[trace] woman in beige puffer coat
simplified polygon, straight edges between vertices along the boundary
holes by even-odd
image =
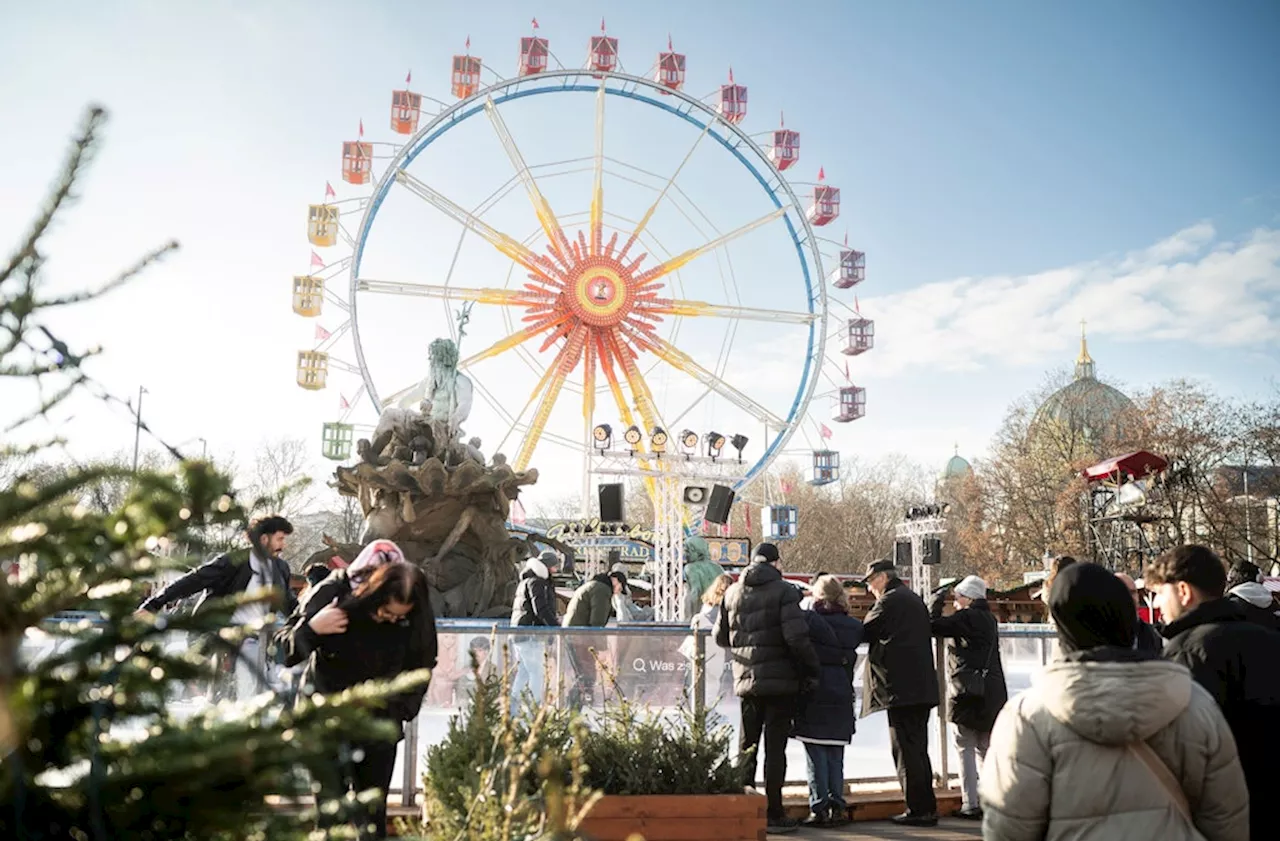
[[[1078,564],[1063,571],[1050,594],[1050,608],[1057,626],[1061,653],[1031,688],[1006,706],[996,722],[982,775],[980,792],[984,813],[983,837],[988,841],[1249,841],[1248,796],[1233,737],[1213,699],[1182,666],[1131,648],[1138,618],[1127,589],[1107,570],[1094,564]],[[1185,798],[1190,816],[1184,817],[1175,795],[1162,781],[1149,761],[1164,763]],[[1149,745],[1148,762],[1134,744]]]

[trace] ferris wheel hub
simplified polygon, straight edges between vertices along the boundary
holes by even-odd
[[[575,267],[569,287],[565,294],[565,303],[581,321],[594,327],[609,327],[624,323],[634,308],[636,281],[616,260],[602,257],[593,257]]]

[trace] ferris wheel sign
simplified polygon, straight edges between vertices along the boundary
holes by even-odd
[[[873,347],[874,323],[828,294],[828,286],[844,291],[865,280],[864,252],[815,235],[841,213],[840,191],[818,166],[816,182],[789,181],[801,159],[801,133],[783,122],[758,136],[746,132],[748,89],[730,70],[705,98],[687,93],[686,55],[667,45],[643,74],[626,71],[617,38],[604,31],[585,40],[585,59],[577,68],[562,65],[536,26],[513,47],[514,75],[503,76],[467,47],[449,61],[447,102],[414,89],[412,72],[390,96],[389,140],[366,139],[364,118],[353,119],[354,137],[341,141],[339,194],[327,181],[322,201],[308,206],[309,269],[293,278],[293,312],[316,321],[314,342],[297,355],[297,385],[315,391],[337,386],[336,419],[324,425],[324,455],[339,461],[351,457],[354,423],[372,423],[383,409],[409,401],[424,371],[402,373],[406,336],[421,337],[421,346],[440,334],[465,343],[458,365],[488,408],[485,451],[510,453],[516,471],[563,451],[581,456],[586,474],[595,450],[592,432],[608,421],[643,432],[633,455],[655,459],[654,440],[671,428],[702,436],[715,426],[755,443],[732,482],[738,491],[799,440],[813,456],[815,485],[837,479],[839,458],[827,446],[832,431],[810,411],[816,397],[830,402],[825,420],[846,423],[864,415],[866,394],[828,353],[856,356]],[[508,179],[491,192],[487,183],[470,194],[453,158],[461,143],[476,160],[491,147],[495,160],[468,164],[478,176],[503,171]],[[413,213],[456,230],[456,241],[406,236],[402,217]],[[783,358],[769,377],[742,360],[762,334]],[[616,107],[626,115],[628,131],[616,151],[606,141],[606,116]],[[687,144],[664,172],[651,171],[646,154]],[[643,124],[645,143],[635,143],[632,126]],[[583,133],[564,129],[580,113]]]

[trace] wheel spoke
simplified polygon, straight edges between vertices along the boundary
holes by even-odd
[[[745,320],[801,324],[808,324],[819,318],[816,313],[770,310],[735,306],[710,304],[705,302],[675,299],[654,299],[653,306],[645,307],[645,311],[657,314],[684,316],[709,316]]]
[[[532,306],[554,300],[554,293],[541,293],[528,289],[469,288],[366,279],[359,279],[357,287],[359,291],[383,294],[433,298],[445,300],[467,301],[486,304],[512,306]]]
[[[636,406],[648,430],[663,425],[647,383],[636,364],[629,347],[619,340],[619,328],[608,335],[610,351],[622,369]]]
[[[620,262],[626,255],[644,231],[657,209],[669,190],[673,186],[681,171],[691,158],[702,140],[707,134],[713,122],[709,121],[693,144],[684,158],[660,191],[654,201],[646,211],[624,245],[617,258]]]
[[[513,467],[518,472],[526,469],[549,419],[551,412],[568,377],[576,367],[581,357],[588,331],[584,326],[579,326],[571,334],[552,365],[547,369],[551,380],[544,379],[539,385],[542,395],[534,415],[530,422]]]
[[[655,283],[663,277],[679,269],[699,256],[722,246],[735,239],[783,216],[789,210],[789,206],[783,206],[762,217],[699,246],[688,250],[642,273],[638,279],[640,288]]]
[[[548,258],[538,255],[507,234],[498,231],[481,219],[455,203],[409,173],[399,169],[396,174],[396,180],[412,192],[483,238],[500,251],[530,271],[552,278],[563,278],[562,273]]]
[[[566,236],[549,203],[542,193],[514,139],[492,99],[488,98],[484,104],[485,111],[533,205],[537,217],[551,245],[553,253],[557,255],[562,265],[567,265],[566,260],[569,244]]]
[[[673,367],[687,374],[775,430],[785,429],[789,424],[772,412],[693,360],[690,356],[656,335],[638,335],[635,331],[627,330],[629,337],[638,345],[650,351]]]
[[[463,370],[481,361],[498,355],[514,348],[528,340],[555,328],[559,327],[571,317],[568,313],[549,316],[498,341],[484,350],[470,356],[459,362],[458,369]]]
[[[596,256],[602,253],[603,186],[604,135],[605,117],[605,80],[602,79],[596,98],[595,125],[595,148],[594,171],[592,199],[590,213],[591,253]]]

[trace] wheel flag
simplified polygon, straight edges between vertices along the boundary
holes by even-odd
[[[846,358],[845,363],[845,370],[844,370],[846,381],[849,382],[851,381],[850,377],[848,360]]]
[[[734,76],[732,66],[729,67],[728,79],[730,85],[734,84]]]
[[[825,172],[823,167],[821,166],[817,177],[819,182],[825,180]]]
[[[859,314],[860,316],[860,307],[859,305],[857,296],[855,296],[855,312]]]
[[[411,84],[411,70],[409,70],[406,75],[405,84],[407,85]]]
[[[533,17],[535,18],[532,18],[532,27],[535,31],[539,28],[539,25],[536,17]]]
[[[317,324],[315,328],[315,337],[317,341],[323,341],[328,339],[331,337],[331,333],[321,325]]]
[[[671,52],[673,51],[672,38],[669,32],[668,39],[668,51]]]
[[[829,439],[833,436],[832,430],[824,423],[820,423],[820,434],[823,439]]]
[[[785,128],[785,113],[780,111],[780,128]]]
[[[751,510],[749,506],[744,508],[746,528],[748,538],[750,538],[752,526]]]
[[[350,409],[350,404],[344,396],[340,393],[340,409],[345,410]]]
[[[843,243],[845,248],[848,248],[848,236],[847,231],[844,236],[844,240]]]
[[[600,29],[603,34],[606,30],[605,21],[605,19],[602,15]]]
[[[312,249],[310,263],[313,268],[316,267],[323,268],[325,264],[324,260]]]
[[[465,44],[465,48],[469,51],[471,44],[471,40],[469,34],[466,38]]]
[[[330,198],[336,198],[336,193],[332,187],[330,182],[326,181],[325,196],[326,200]]]
[[[362,119],[360,119],[359,124],[358,133],[360,138],[363,138],[364,132]]]

